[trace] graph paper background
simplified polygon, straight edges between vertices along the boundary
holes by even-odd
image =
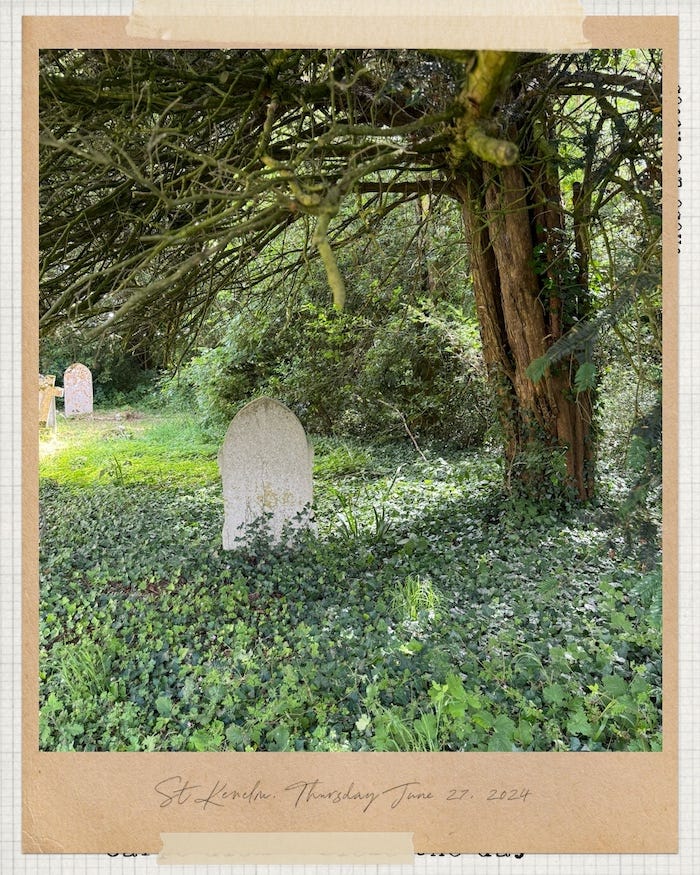
[[[694,0],[582,0],[586,14],[637,15],[679,15],[682,102],[682,142],[681,147],[683,248],[680,269],[680,367],[679,582],[680,692],[681,714],[680,773],[681,810],[679,855],[654,856],[581,856],[529,855],[522,859],[471,856],[437,858],[417,857],[414,866],[332,866],[333,873],[354,872],[405,875],[480,875],[484,873],[535,875],[673,875],[700,872],[700,595],[694,575],[700,544],[700,507],[700,404],[700,290],[695,297],[692,272],[700,269],[700,215],[696,206],[700,175],[700,145],[694,141],[700,129],[700,8]],[[20,430],[21,366],[21,16],[26,15],[130,15],[134,0],[0,0],[0,873],[161,873],[155,857],[113,858],[106,856],[23,856],[20,851],[21,804],[20,765],[21,723],[20,692],[21,604],[21,434]],[[194,873],[260,875],[275,872],[287,875],[324,871],[319,866],[191,866],[175,866],[165,871]]]

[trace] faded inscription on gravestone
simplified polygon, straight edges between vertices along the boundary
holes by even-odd
[[[93,412],[93,394],[92,375],[90,369],[80,363],[74,363],[67,368],[64,374],[64,413],[66,417],[76,415],[84,414]]]
[[[246,404],[232,420],[218,455],[218,461],[223,483],[224,510],[223,549],[232,549],[245,543],[247,528],[269,514],[265,522],[271,539],[280,543],[285,526],[311,525],[310,512],[313,494],[312,470],[313,464],[313,449],[300,422],[291,410],[275,399],[263,397]]]

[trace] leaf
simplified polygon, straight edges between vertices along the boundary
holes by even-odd
[[[473,710],[479,710],[482,706],[482,701],[480,697],[477,693],[473,692],[465,692],[465,700],[467,705]]]
[[[467,703],[467,695],[462,682],[460,678],[453,674],[449,674],[446,679],[446,683],[447,689],[451,697],[457,701]]]
[[[363,714],[356,722],[355,725],[358,731],[362,733],[370,726],[371,722],[371,718],[367,714]]]
[[[231,748],[240,749],[244,749],[246,745],[250,743],[250,737],[240,726],[233,724],[226,729],[226,740]]]
[[[589,737],[593,734],[593,728],[580,706],[569,718],[567,722],[567,730],[571,735]]]
[[[188,747],[198,752],[217,751],[220,747],[223,741],[223,734],[217,731],[218,727],[219,721],[214,721],[211,731],[203,729],[195,730],[190,739]]]
[[[472,720],[475,725],[483,729],[488,730],[492,728],[494,724],[494,721],[491,715],[487,712],[482,710],[472,716]]]
[[[167,696],[161,696],[156,699],[155,706],[160,716],[165,717],[170,717],[172,712],[172,700]]]
[[[438,748],[438,736],[437,719],[435,714],[425,713],[413,722],[413,728],[417,738],[421,741],[421,746],[428,750],[434,750]]]
[[[544,375],[550,364],[549,358],[545,355],[536,359],[527,367],[526,372],[527,377],[535,383],[537,383]]]
[[[272,750],[283,751],[289,750],[290,733],[287,727],[279,726],[274,729],[271,734],[274,743],[268,747]]]
[[[574,380],[574,388],[577,394],[581,392],[587,391],[595,387],[596,379],[596,368],[593,362],[584,362],[579,367],[576,372]]]
[[[616,675],[610,675],[612,676],[607,676],[602,679],[602,685],[608,695],[612,698],[619,698],[625,695],[628,691],[628,685],[624,679]]]
[[[511,751],[513,747],[513,739],[516,728],[515,723],[505,715],[499,715],[494,722],[494,733],[489,741],[488,748],[489,751]]]
[[[562,686],[558,684],[553,684],[544,688],[543,693],[543,697],[546,702],[556,705],[562,705],[565,699],[565,692]]]
[[[526,748],[533,742],[533,737],[532,726],[525,720],[521,719],[518,724],[516,732],[514,733],[514,737],[519,741],[522,747]]]

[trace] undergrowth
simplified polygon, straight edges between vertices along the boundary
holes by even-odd
[[[399,750],[542,751],[565,750],[658,750],[661,746],[661,582],[658,532],[649,525],[630,538],[630,520],[622,517],[624,482],[608,477],[594,506],[538,503],[503,493],[497,460],[486,454],[417,457],[409,447],[363,445],[325,438],[315,440],[315,510],[317,534],[301,533],[288,551],[258,541],[253,549],[221,550],[223,510],[214,447],[176,420],[122,420],[71,425],[42,445],[41,482],[40,744],[44,750]]]

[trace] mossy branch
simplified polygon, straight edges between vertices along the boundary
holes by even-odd
[[[330,221],[335,213],[330,210],[319,213],[317,224],[311,241],[316,247],[325,269],[328,281],[333,297],[334,308],[340,312],[344,309],[346,297],[346,289],[344,280],[339,268],[334,254],[327,237]]]
[[[331,220],[338,212],[342,193],[340,185],[331,185],[325,192],[303,189],[291,170],[268,156],[263,156],[262,161],[267,167],[278,171],[281,178],[285,180],[293,197],[296,208],[303,212],[317,217],[317,223],[312,238],[312,244],[316,247],[324,267],[333,298],[333,307],[340,312],[344,309],[346,298],[346,286],[327,236]],[[343,179],[349,188],[354,179],[354,175],[348,172]],[[314,187],[321,189],[321,185]]]
[[[480,51],[467,65],[467,73],[464,84],[457,100],[463,111],[454,128],[454,136],[450,148],[453,163],[458,166],[470,153],[496,166],[510,166],[516,163],[519,157],[518,147],[512,142],[494,137],[487,131],[486,126],[494,106],[506,87],[518,63],[518,54],[510,52]]]
[[[510,141],[490,136],[478,122],[464,129],[460,137],[451,144],[450,150],[452,157],[456,164],[461,163],[469,154],[473,154],[485,161],[500,167],[510,166],[516,163],[519,157],[519,151],[517,145]]]

